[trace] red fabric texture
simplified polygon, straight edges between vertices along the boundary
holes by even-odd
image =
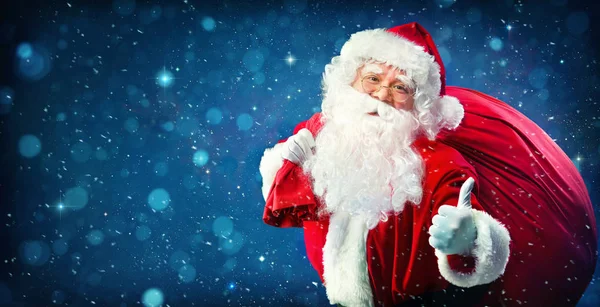
[[[304,174],[302,169],[295,164],[285,159],[284,163],[277,173],[268,196],[263,216],[263,221],[267,224],[278,227],[302,227],[304,221],[309,221],[316,220],[316,210],[318,205],[318,201],[313,193],[309,178]],[[296,126],[293,133],[295,134],[303,128],[308,128],[315,135],[322,126],[320,114],[317,114],[307,121],[302,122]],[[278,143],[286,142],[284,139]]]
[[[437,210],[443,204],[456,205],[461,184],[470,176],[476,181],[472,199],[474,209],[485,211],[506,226],[511,236],[510,255],[505,274],[477,294],[468,296],[470,305],[517,306],[525,302],[542,306],[574,306],[585,290],[595,270],[597,245],[597,235],[594,213],[584,182],[571,161],[557,145],[534,123],[514,109],[502,102],[476,91],[455,87],[446,87],[447,94],[458,98],[465,108],[465,116],[460,126],[454,131],[443,131],[435,142],[420,138],[413,144],[425,161],[425,176],[423,182],[423,199],[420,205],[407,204],[401,215],[391,217],[370,231],[367,238],[367,257],[370,279],[375,302],[383,306],[392,306],[412,300],[416,297],[448,288],[449,284],[439,273],[434,250],[428,243],[428,229]],[[297,166],[287,160],[278,172],[266,204],[263,219],[268,224],[280,227],[303,227],[308,258],[322,279],[322,252],[328,228],[328,219],[317,220],[316,212],[320,205],[310,186],[310,179]],[[449,264],[455,271],[472,272],[474,264],[473,257],[449,256]],[[301,123],[296,130],[306,127],[316,136],[321,126],[320,114],[316,114],[309,121]],[[475,287],[460,291],[467,293]]]
[[[401,215],[390,217],[387,223],[382,223],[370,232],[367,239],[369,266],[374,295],[386,305],[399,303],[413,295],[419,295],[427,291],[443,290],[449,284],[440,276],[433,247],[429,246],[427,230],[431,224],[431,219],[442,204],[457,205],[461,184],[469,177],[477,178],[473,168],[453,149],[440,143],[431,142],[423,138],[415,142],[415,147],[422,155],[428,171],[425,180],[423,200],[419,206],[408,205]],[[324,246],[329,223],[327,218],[317,220],[316,209],[319,205],[318,199],[313,194],[307,177],[298,166],[286,160],[283,167],[278,171],[266,204],[263,219],[267,224],[279,227],[304,227],[307,256],[323,281],[322,250]],[[470,257],[450,256],[449,261],[452,268],[465,272],[473,271],[474,260]],[[322,126],[319,113],[308,121],[300,124],[296,127],[295,132],[305,127],[314,133]],[[395,272],[414,271],[416,274],[406,274],[402,280],[392,278],[392,268]],[[482,209],[474,196],[471,205],[476,209]],[[408,233],[413,233],[410,239],[404,239]]]
[[[543,306],[558,305],[565,306],[574,305],[586,289],[595,269],[597,257],[597,232],[593,208],[584,182],[571,160],[540,127],[513,108],[501,101],[477,91],[456,87],[446,87],[447,94],[458,98],[465,110],[465,117],[456,131],[443,131],[439,137],[439,141],[458,150],[475,169],[480,179],[478,199],[485,211],[508,227],[512,239],[510,258],[504,277],[493,283],[492,291],[500,292],[505,289],[503,297],[511,299],[512,304],[525,301]]]

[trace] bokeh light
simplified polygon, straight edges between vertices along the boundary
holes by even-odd
[[[212,227],[213,232],[215,236],[222,237],[228,237],[233,231],[233,222],[229,217],[221,216],[214,220]]]
[[[235,258],[230,258],[224,263],[223,268],[226,271],[231,271],[237,266],[237,262]]]
[[[143,293],[142,298],[142,303],[143,303],[145,307],[157,307],[161,306],[164,302],[164,295],[162,291],[160,289],[156,288],[150,288]]]
[[[56,290],[52,292],[51,298],[51,302],[56,305],[60,305],[63,304],[66,298],[66,295],[64,291],[58,290]]]
[[[173,122],[171,121],[170,121],[163,123],[161,126],[165,131],[170,132],[174,130],[175,126]]]
[[[17,50],[17,56],[22,59],[26,59],[32,56],[33,52],[33,50],[31,44],[27,43],[22,43],[18,45]]]
[[[182,266],[178,269],[178,276],[180,280],[184,283],[189,283],[194,281],[196,277],[196,269],[191,265],[187,264]]]
[[[182,250],[177,250],[173,252],[169,258],[169,264],[172,269],[176,271],[180,269],[183,266],[189,263],[190,263],[190,255],[186,252]]]
[[[50,248],[46,242],[35,240],[31,241],[26,241],[21,244],[19,249],[21,261],[26,264],[33,266],[41,266],[45,264],[48,260],[50,256]]]
[[[134,133],[138,130],[139,126],[139,123],[137,119],[133,118],[129,118],[125,121],[124,125],[125,129],[130,133]]]
[[[56,121],[60,122],[65,121],[67,117],[65,113],[63,112],[61,112],[56,115]]]
[[[84,208],[88,203],[89,198],[88,193],[84,188],[80,187],[74,187],[67,190],[64,195],[63,202],[67,208],[75,210],[80,210]]]
[[[589,25],[589,18],[587,13],[582,11],[577,11],[569,14],[566,20],[567,28],[570,33],[578,35],[583,34],[588,29]]]
[[[239,130],[244,131],[249,130],[253,125],[253,117],[250,115],[245,113],[240,115],[239,115],[236,122]]]
[[[32,158],[36,156],[40,153],[41,149],[41,143],[38,137],[31,135],[25,135],[20,138],[18,145],[18,149],[20,154],[24,157],[28,158]]]
[[[145,225],[141,225],[136,227],[135,235],[138,240],[140,241],[144,241],[150,238],[152,233],[150,228],[147,226]]]
[[[229,255],[233,255],[239,252],[240,250],[243,246],[245,242],[245,241],[242,235],[238,232],[233,232],[228,238],[223,238],[222,236],[219,240],[219,246],[224,254]]]
[[[500,51],[503,47],[503,43],[501,39],[497,37],[495,37],[491,39],[489,43],[490,48],[495,51]]]
[[[105,237],[104,233],[100,230],[96,229],[92,230],[86,235],[86,238],[89,244],[95,246],[99,245],[103,243]]]
[[[103,148],[97,148],[95,152],[95,156],[97,160],[103,161],[108,159],[108,155],[107,151]]]
[[[211,17],[204,17],[201,22],[203,29],[207,31],[214,31],[216,26],[216,24],[215,20]]]
[[[193,162],[196,166],[201,167],[205,166],[208,163],[209,159],[209,155],[207,151],[203,150],[199,150],[195,152],[193,156]]]
[[[253,50],[249,50],[244,54],[243,59],[243,64],[245,68],[252,72],[256,72],[260,70],[262,68],[265,61],[265,58],[263,54],[260,50],[252,49]]]
[[[158,176],[165,176],[168,172],[168,167],[167,163],[163,162],[159,162],[155,164],[154,169],[154,173]]]
[[[79,163],[83,163],[87,162],[90,158],[92,154],[92,149],[90,145],[88,143],[84,142],[79,142],[77,143],[71,147],[71,156],[74,161]]]
[[[15,61],[16,61],[15,65],[16,73],[20,78],[26,81],[37,81],[43,78],[51,71],[52,65],[50,56],[47,50],[40,46],[27,43],[22,43],[17,47]]]
[[[171,199],[169,194],[165,189],[161,188],[158,188],[151,191],[148,197],[148,203],[152,209],[153,209],[157,211],[161,211],[165,209],[170,203]]]
[[[216,107],[212,107],[207,111],[205,116],[206,120],[209,124],[216,125],[220,124],[223,118],[223,115],[220,109]]]
[[[60,256],[66,254],[66,253],[68,250],[68,242],[64,239],[58,239],[52,243],[52,249],[55,254]]]
[[[546,70],[543,68],[539,67],[532,70],[531,71],[528,76],[528,79],[531,86],[537,89],[541,89],[545,87],[548,80],[548,74]]]

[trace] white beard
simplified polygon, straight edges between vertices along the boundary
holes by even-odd
[[[387,220],[389,214],[399,214],[403,211],[406,201],[419,205],[422,195],[421,182],[424,168],[422,158],[411,147],[420,126],[418,121],[412,113],[394,108],[348,86],[342,85],[334,90],[330,88],[323,102],[323,117],[326,122],[316,138],[316,152],[302,167],[314,178],[313,191],[323,202],[322,214],[332,214],[336,212],[342,212],[363,217],[367,224],[368,229],[372,229],[381,221]],[[379,116],[373,116],[366,113],[376,111]]]

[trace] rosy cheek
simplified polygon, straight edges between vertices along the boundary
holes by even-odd
[[[412,108],[412,101],[406,101],[408,102],[399,103],[395,102],[394,105],[394,106],[397,110],[401,110],[410,111]]]

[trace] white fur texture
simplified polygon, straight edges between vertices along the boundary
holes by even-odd
[[[362,31],[352,34],[350,38],[343,46],[340,53],[340,58],[353,58],[374,59],[378,61],[383,61],[404,71],[421,89],[426,94],[432,98],[438,97],[441,89],[440,68],[434,57],[427,53],[424,48],[404,38],[383,29],[371,29]]]
[[[303,164],[303,168],[313,179],[313,192],[323,200],[324,207],[320,213],[332,213],[340,211],[365,218],[371,230],[382,220],[386,220],[390,214],[400,214],[407,202],[419,205],[422,195],[421,183],[424,166],[421,156],[412,149],[411,145],[415,138],[419,123],[412,113],[402,110],[398,110],[364,93],[360,93],[348,85],[332,89],[322,104],[330,106],[324,113],[326,121],[316,139],[315,154]],[[366,113],[377,111],[378,116],[373,116]]]
[[[284,143],[278,143],[272,148],[267,148],[264,153],[259,166],[259,170],[261,175],[263,179],[262,191],[263,197],[266,201],[278,170],[283,166],[283,159],[281,155],[283,148]]]
[[[331,95],[330,90],[339,86],[351,84],[355,77],[359,67],[368,62],[384,63],[399,68],[413,81],[416,87],[414,97],[415,101],[413,113],[419,120],[422,131],[429,139],[433,140],[441,128],[454,129],[462,119],[464,112],[462,105],[453,103],[459,101],[455,98],[450,96],[440,97],[441,88],[440,67],[433,56],[428,53],[420,46],[408,40],[393,33],[388,32],[384,29],[375,29],[358,32],[352,35],[342,48],[340,56],[334,57],[330,64],[326,65],[323,80],[324,97]],[[323,104],[322,109],[325,114],[328,106]],[[448,101],[452,106],[445,106]]]
[[[331,304],[340,304],[346,307],[369,307],[374,306],[373,297],[370,283],[366,258],[366,242],[368,231],[365,220],[358,216],[352,216],[345,212],[338,212],[331,216],[329,228],[323,250],[324,279],[327,296]]]
[[[449,265],[447,255],[437,250],[435,253],[438,259],[438,267],[441,274],[446,280],[455,285],[461,287],[471,287],[483,284],[491,283],[504,273],[507,264],[509,259],[509,252],[510,236],[508,231],[505,226],[485,212],[472,209],[473,215],[477,230],[477,236],[473,253],[475,260],[475,268],[473,272],[468,274],[451,270]]]
[[[464,116],[464,109],[457,98],[452,96],[445,95],[439,99],[440,112],[442,116],[443,120],[440,125],[444,128],[452,130],[457,128],[462,120]]]
[[[323,118],[326,122],[316,139],[316,154],[303,165],[304,170],[313,177],[313,192],[323,200],[326,212],[331,214],[330,225],[323,251],[324,277],[328,297],[331,304],[341,304],[345,306],[373,306],[373,301],[366,258],[366,242],[368,231],[391,214],[400,214],[406,202],[420,204],[422,195],[423,162],[419,154],[414,152],[410,146],[418,134],[423,133],[433,141],[441,128],[454,129],[459,125],[465,111],[456,98],[448,96],[440,97],[441,87],[440,68],[434,57],[425,52],[422,47],[383,29],[362,31],[354,34],[342,48],[340,56],[334,57],[330,64],[326,65],[323,77]],[[410,112],[399,112],[365,94],[358,93],[350,87],[359,67],[367,62],[384,63],[399,68],[415,84],[414,109]],[[377,112],[380,117],[370,117],[369,112]],[[488,235],[490,241],[494,241],[495,235]]]

